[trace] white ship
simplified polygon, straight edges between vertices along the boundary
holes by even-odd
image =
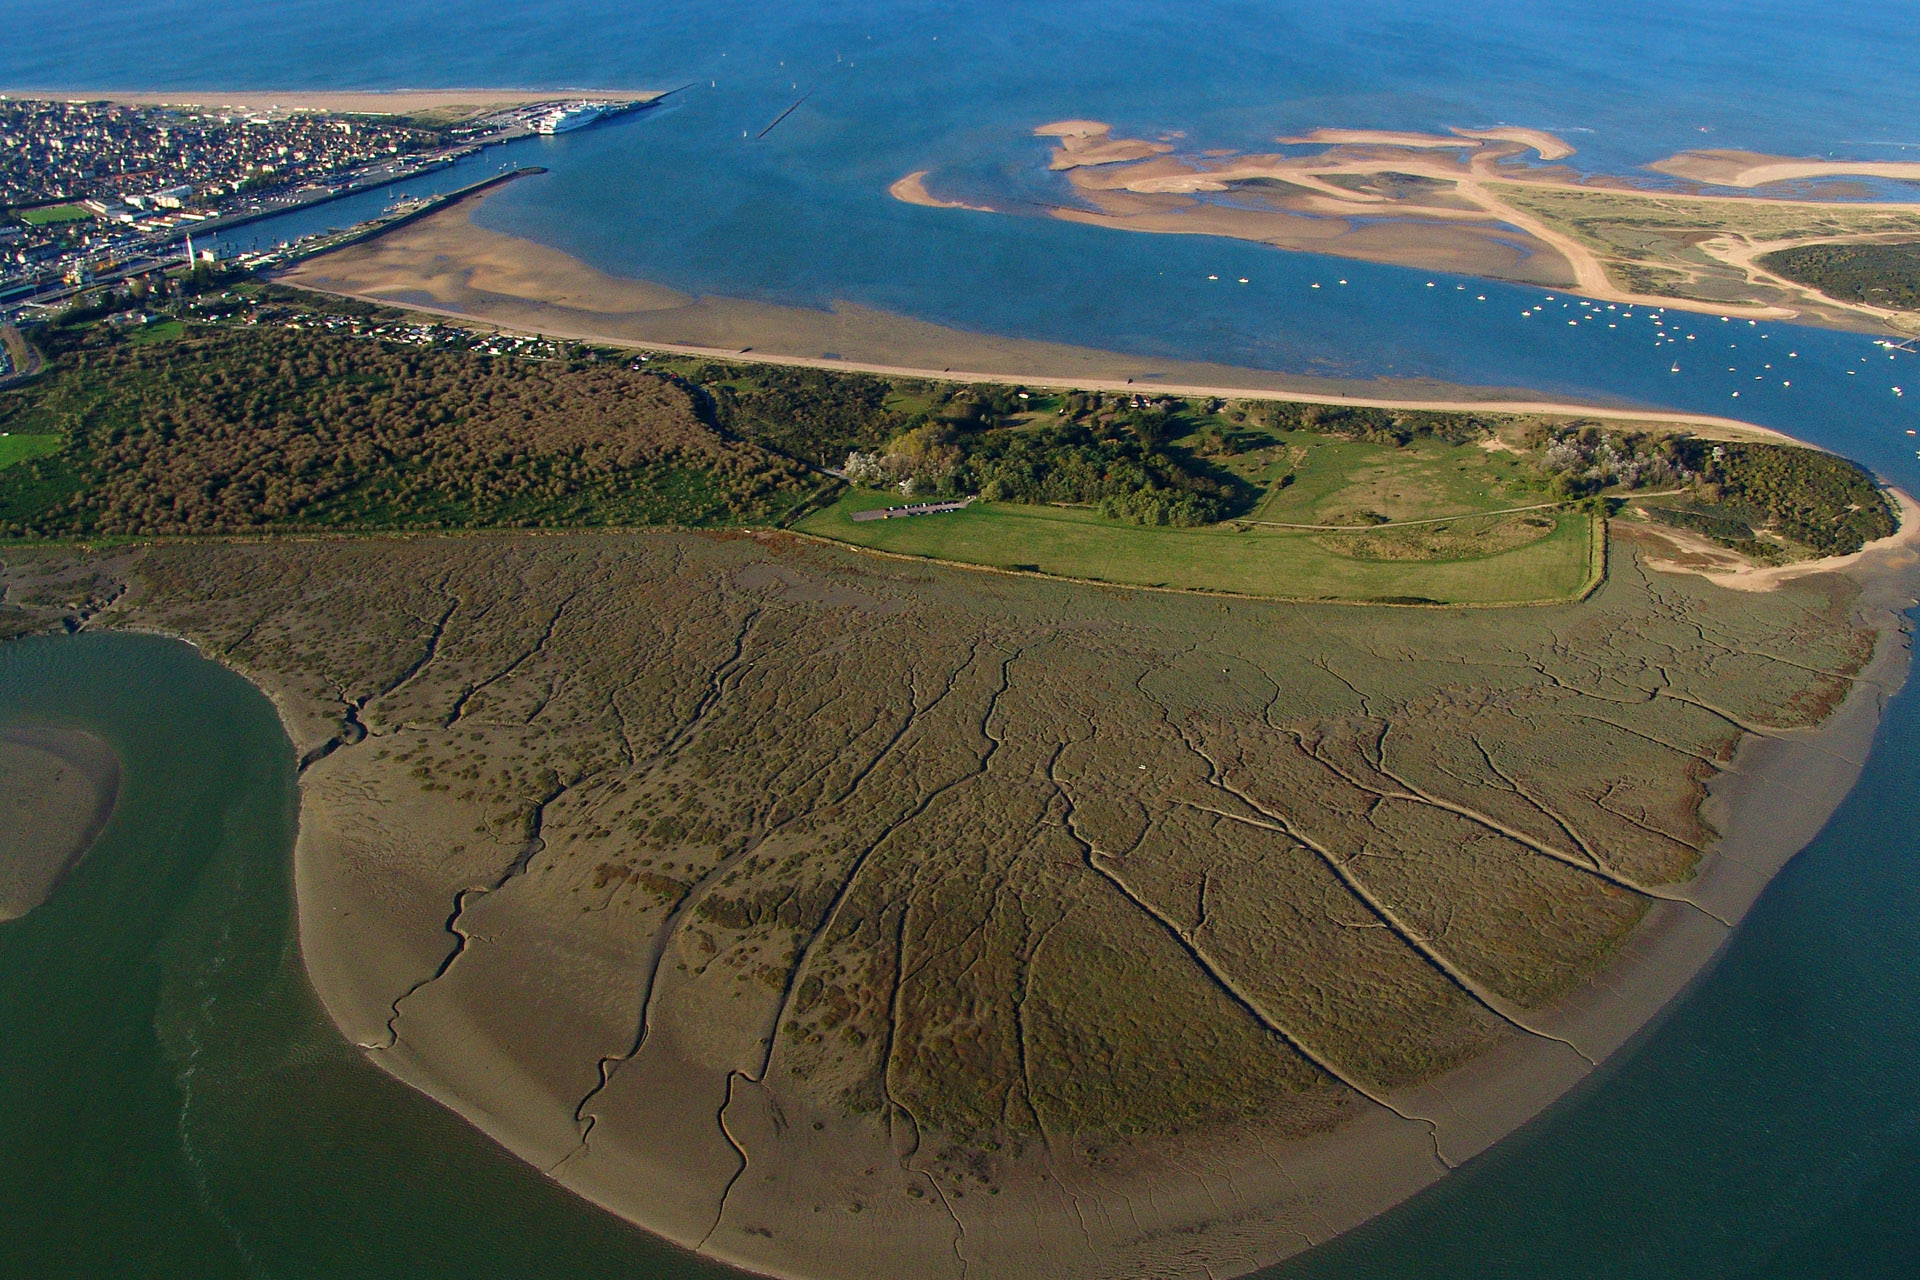
[[[607,114],[608,109],[604,104],[590,103],[573,103],[559,105],[536,116],[530,123],[531,128],[536,134],[549,135],[567,132],[590,124]]]

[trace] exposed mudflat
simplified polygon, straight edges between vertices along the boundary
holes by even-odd
[[[119,766],[112,749],[97,737],[71,728],[0,727],[0,921],[18,918],[44,901],[65,874],[83,857],[110,817],[118,790]]]
[[[132,584],[99,620],[184,634],[272,692],[308,765],[296,866],[304,958],[332,1017],[371,1056],[582,1194],[667,1237],[736,1263],[785,1275],[1201,1276],[1240,1273],[1330,1237],[1438,1178],[1562,1094],[1685,986],[1768,879],[1843,796],[1907,653],[1895,619],[1914,567],[1904,547],[1760,593],[1648,570],[1631,541],[1615,546],[1609,582],[1587,602],[1519,611],[1395,610],[1164,596],[902,565],[774,536],[656,534],[160,547],[90,561],[86,573]],[[13,561],[14,578],[76,573],[69,552]]]

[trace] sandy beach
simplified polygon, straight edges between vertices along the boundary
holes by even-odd
[[[119,763],[110,746],[93,735],[67,728],[0,728],[0,922],[18,918],[42,903],[89,849],[111,816],[119,785]]]
[[[1404,380],[1349,381],[1294,376],[1232,366],[1144,358],[1080,347],[975,334],[847,304],[826,312],[711,296],[698,298],[646,281],[610,276],[558,250],[479,227],[471,221],[472,202],[463,202],[374,240],[304,262],[277,277],[301,288],[529,333],[643,349],[768,363],[1006,385],[1261,400],[1298,400],[1367,407],[1569,415],[1632,424],[1683,425],[1733,438],[1787,440],[1776,431],[1733,418],[1541,399],[1532,393]]]

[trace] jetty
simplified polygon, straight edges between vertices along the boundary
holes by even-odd
[[[321,253],[330,252],[380,236],[490,189],[522,177],[548,173],[543,166],[519,166],[433,196],[405,202],[383,215],[342,231],[314,237],[290,246],[258,255],[248,265],[260,268],[283,268]]]

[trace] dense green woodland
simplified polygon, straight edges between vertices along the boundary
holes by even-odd
[[[0,431],[65,436],[60,452],[0,470],[0,529],[13,536],[132,535],[251,532],[269,529],[408,529],[722,523],[777,517],[819,484],[790,459],[727,437],[702,420],[690,391],[668,378],[605,362],[581,367],[391,347],[363,339],[238,326],[194,329],[176,342],[137,344],[101,328],[86,330],[57,352],[53,374],[0,398]]]
[[[270,295],[279,323],[175,323],[144,332],[90,322],[44,332],[50,372],[0,398],[0,536],[45,538],[506,527],[784,524],[829,499],[847,482],[923,497],[975,494],[989,501],[1071,504],[1138,525],[1204,526],[1248,512],[1265,492],[1228,464],[1302,430],[1397,450],[1419,440],[1465,445],[1487,439],[1499,424],[1487,415],[1288,403],[1249,405],[1096,393],[1035,394],[1012,388],[668,357],[650,360],[549,343],[550,358],[482,354],[448,338],[426,348],[316,327],[296,300]],[[1846,553],[1894,529],[1894,512],[1869,475],[1847,460],[1805,449],[1761,444],[1714,445],[1678,435],[1616,432],[1590,422],[1534,427],[1527,450],[1549,490],[1566,498],[1680,487],[1688,493],[1655,515],[1757,555],[1782,554],[1758,529],[1824,554]],[[341,303],[352,323],[399,322],[399,314]]]
[[[1271,402],[1262,407],[1261,420],[1272,430],[1309,430],[1367,442],[1405,445],[1416,439],[1434,439],[1453,444],[1467,444],[1488,437],[1493,426],[1485,416],[1467,412],[1438,412],[1419,410],[1392,410],[1375,407],[1283,402]]]
[[[1898,244],[1816,244],[1776,251],[1758,259],[1763,268],[1840,300],[1902,310],[1920,310],[1920,243]]]
[[[897,386],[890,380],[866,374],[759,365],[750,371],[707,362],[683,362],[676,371],[711,407],[712,420],[727,431],[769,449],[818,467],[837,467],[850,451],[880,444],[909,425],[909,416],[889,405]]]
[[[1135,409],[1084,394],[1064,397],[1055,421],[1036,425],[1029,419],[1036,406],[1012,387],[956,386],[809,369],[754,368],[749,376],[724,366],[702,362],[686,369],[686,377],[711,395],[716,423],[732,433],[821,467],[840,468],[852,455],[871,455],[864,478],[874,483],[900,483],[920,497],[977,493],[990,500],[1073,503],[1096,506],[1109,516],[1150,524],[1196,525],[1217,522],[1257,496],[1186,451],[1169,447],[1171,440],[1193,429],[1189,417],[1164,407]]]
[[[1700,495],[1723,512],[1825,554],[1851,554],[1869,541],[1892,535],[1898,524],[1887,497],[1859,466],[1838,456],[1798,447],[1756,443],[1731,443],[1720,446],[1689,440],[1683,443],[1701,476]]]

